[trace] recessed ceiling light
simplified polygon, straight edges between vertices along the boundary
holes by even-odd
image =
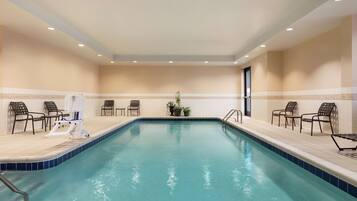
[[[53,27],[48,27],[48,30],[54,31],[56,29]]]
[[[294,30],[294,29],[290,27],[285,30],[289,32]]]
[[[343,0],[335,0],[335,2],[341,2]]]
[[[84,47],[85,45],[81,43],[79,43],[78,46],[80,47]]]
[[[174,61],[169,61],[170,64],[174,63],[172,62]]]
[[[210,62],[206,61],[203,63],[207,64]]]
[[[249,56],[250,55],[245,55],[245,58],[248,58]]]
[[[263,44],[259,46],[262,48],[266,48],[266,46],[267,45]]]
[[[110,61],[110,63],[114,64],[115,62],[114,61]]]
[[[102,55],[101,54],[97,54],[98,57],[102,57]]]
[[[238,61],[235,61],[234,64],[238,64]]]
[[[133,61],[133,63],[137,63],[137,61]]]

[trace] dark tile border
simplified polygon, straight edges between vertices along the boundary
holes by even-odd
[[[57,166],[96,144],[113,135],[117,133],[117,131],[121,130],[129,126],[135,122],[149,120],[172,120],[176,121],[180,120],[201,121],[221,121],[221,119],[212,117],[213,118],[163,118],[146,117],[142,118],[138,118],[132,121],[127,122],[115,129],[79,147],[55,159],[37,162],[25,163],[26,162],[16,163],[0,163],[0,171],[34,171],[48,169]],[[227,124],[231,128],[237,130],[241,133],[257,142],[265,147],[299,166],[322,179],[338,188],[347,193],[357,198],[357,187],[322,170],[314,166],[309,163],[302,160],[279,149],[268,143],[245,132],[234,126]]]

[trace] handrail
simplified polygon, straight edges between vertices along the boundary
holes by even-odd
[[[24,201],[29,201],[29,198],[28,193],[25,192],[20,190],[10,181],[2,174],[4,173],[0,173],[0,181],[6,186],[13,192],[19,194],[23,197]]]
[[[242,117],[243,115],[241,111],[242,110],[235,109],[231,109],[225,116],[223,119],[223,122],[227,122],[235,113],[237,115],[236,122],[239,122],[240,119],[240,123],[244,123],[242,121]]]

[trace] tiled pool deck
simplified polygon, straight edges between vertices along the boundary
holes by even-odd
[[[68,158],[72,157],[101,139],[105,135],[111,131],[136,119],[135,117],[130,118],[126,117],[96,117],[85,121],[85,128],[91,133],[91,137],[87,139],[71,139],[68,137],[46,137],[44,132],[33,135],[31,133],[8,135],[0,135],[0,164],[17,163],[18,169],[33,170],[49,168],[61,163]],[[259,122],[249,119],[245,119],[243,124],[231,122],[232,125],[241,129],[258,139],[272,145],[290,156],[294,156],[292,160],[300,159],[315,167],[312,171],[324,171],[336,177],[357,187],[357,159],[350,158],[340,154],[334,144],[329,135],[320,135],[311,137],[308,132],[300,134],[296,131],[294,132],[288,129],[280,128],[263,122]],[[40,164],[34,162],[47,161]],[[33,162],[34,167],[28,164]],[[356,142],[352,145],[356,146]],[[310,165],[306,168],[310,169]]]

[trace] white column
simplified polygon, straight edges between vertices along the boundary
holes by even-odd
[[[353,132],[356,133],[357,133],[357,15],[354,15],[353,17],[352,28],[352,74],[353,94],[353,120],[352,118],[353,122],[352,124],[353,126]]]

